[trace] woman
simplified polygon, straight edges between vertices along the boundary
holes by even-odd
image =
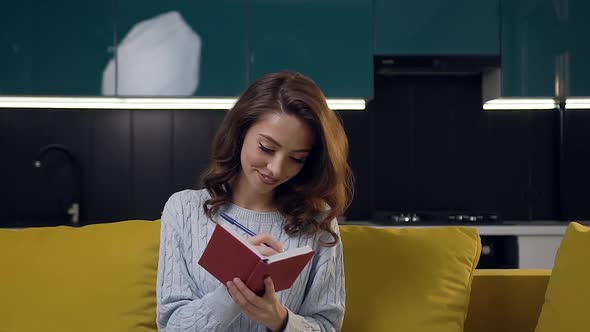
[[[157,321],[160,331],[332,331],[341,329],[344,314],[345,296],[343,258],[336,217],[343,214],[352,197],[352,174],[347,160],[348,142],[337,114],[330,110],[321,91],[313,81],[299,73],[279,72],[261,77],[247,89],[224,119],[213,141],[211,163],[202,178],[205,189],[182,191],[171,195],[163,211],[157,289]],[[265,279],[265,294],[258,297],[238,279],[222,284],[197,264],[217,223],[224,223],[219,212],[225,212],[259,235],[247,238],[264,255],[269,256],[286,249],[308,245],[317,252],[291,288],[277,293],[270,278]]]

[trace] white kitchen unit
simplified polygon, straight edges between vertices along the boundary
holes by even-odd
[[[491,236],[510,235],[517,236],[518,246],[519,268],[529,268],[552,269],[557,251],[564,234],[567,226],[563,225],[491,225],[489,226],[472,226],[477,228],[482,236]]]

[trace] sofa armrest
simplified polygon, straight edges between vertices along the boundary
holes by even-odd
[[[490,331],[517,332],[534,332],[544,299],[545,292],[552,270],[538,269],[477,269],[474,274],[467,319],[465,325],[465,332],[485,332]]]

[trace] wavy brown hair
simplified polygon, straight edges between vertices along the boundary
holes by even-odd
[[[331,234],[334,242],[321,242],[330,247],[338,242],[339,236],[329,225],[335,217],[342,215],[349,205],[353,194],[353,175],[348,162],[348,140],[338,114],[330,109],[320,88],[309,78],[299,73],[282,71],[265,75],[249,86],[226,116],[217,132],[212,145],[212,157],[209,165],[201,177],[201,181],[212,197],[204,202],[203,207],[208,217],[212,219],[222,205],[231,202],[233,192],[231,186],[239,176],[241,167],[240,154],[245,135],[249,128],[263,116],[272,112],[289,114],[297,117],[309,125],[314,134],[315,140],[302,168],[296,176],[276,188],[274,198],[277,209],[286,217],[285,231],[289,234],[314,234],[323,229]]]

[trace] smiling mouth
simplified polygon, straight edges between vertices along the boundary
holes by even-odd
[[[264,175],[258,171],[257,172],[262,182],[268,185],[273,185],[279,182],[278,181],[278,180]]]

